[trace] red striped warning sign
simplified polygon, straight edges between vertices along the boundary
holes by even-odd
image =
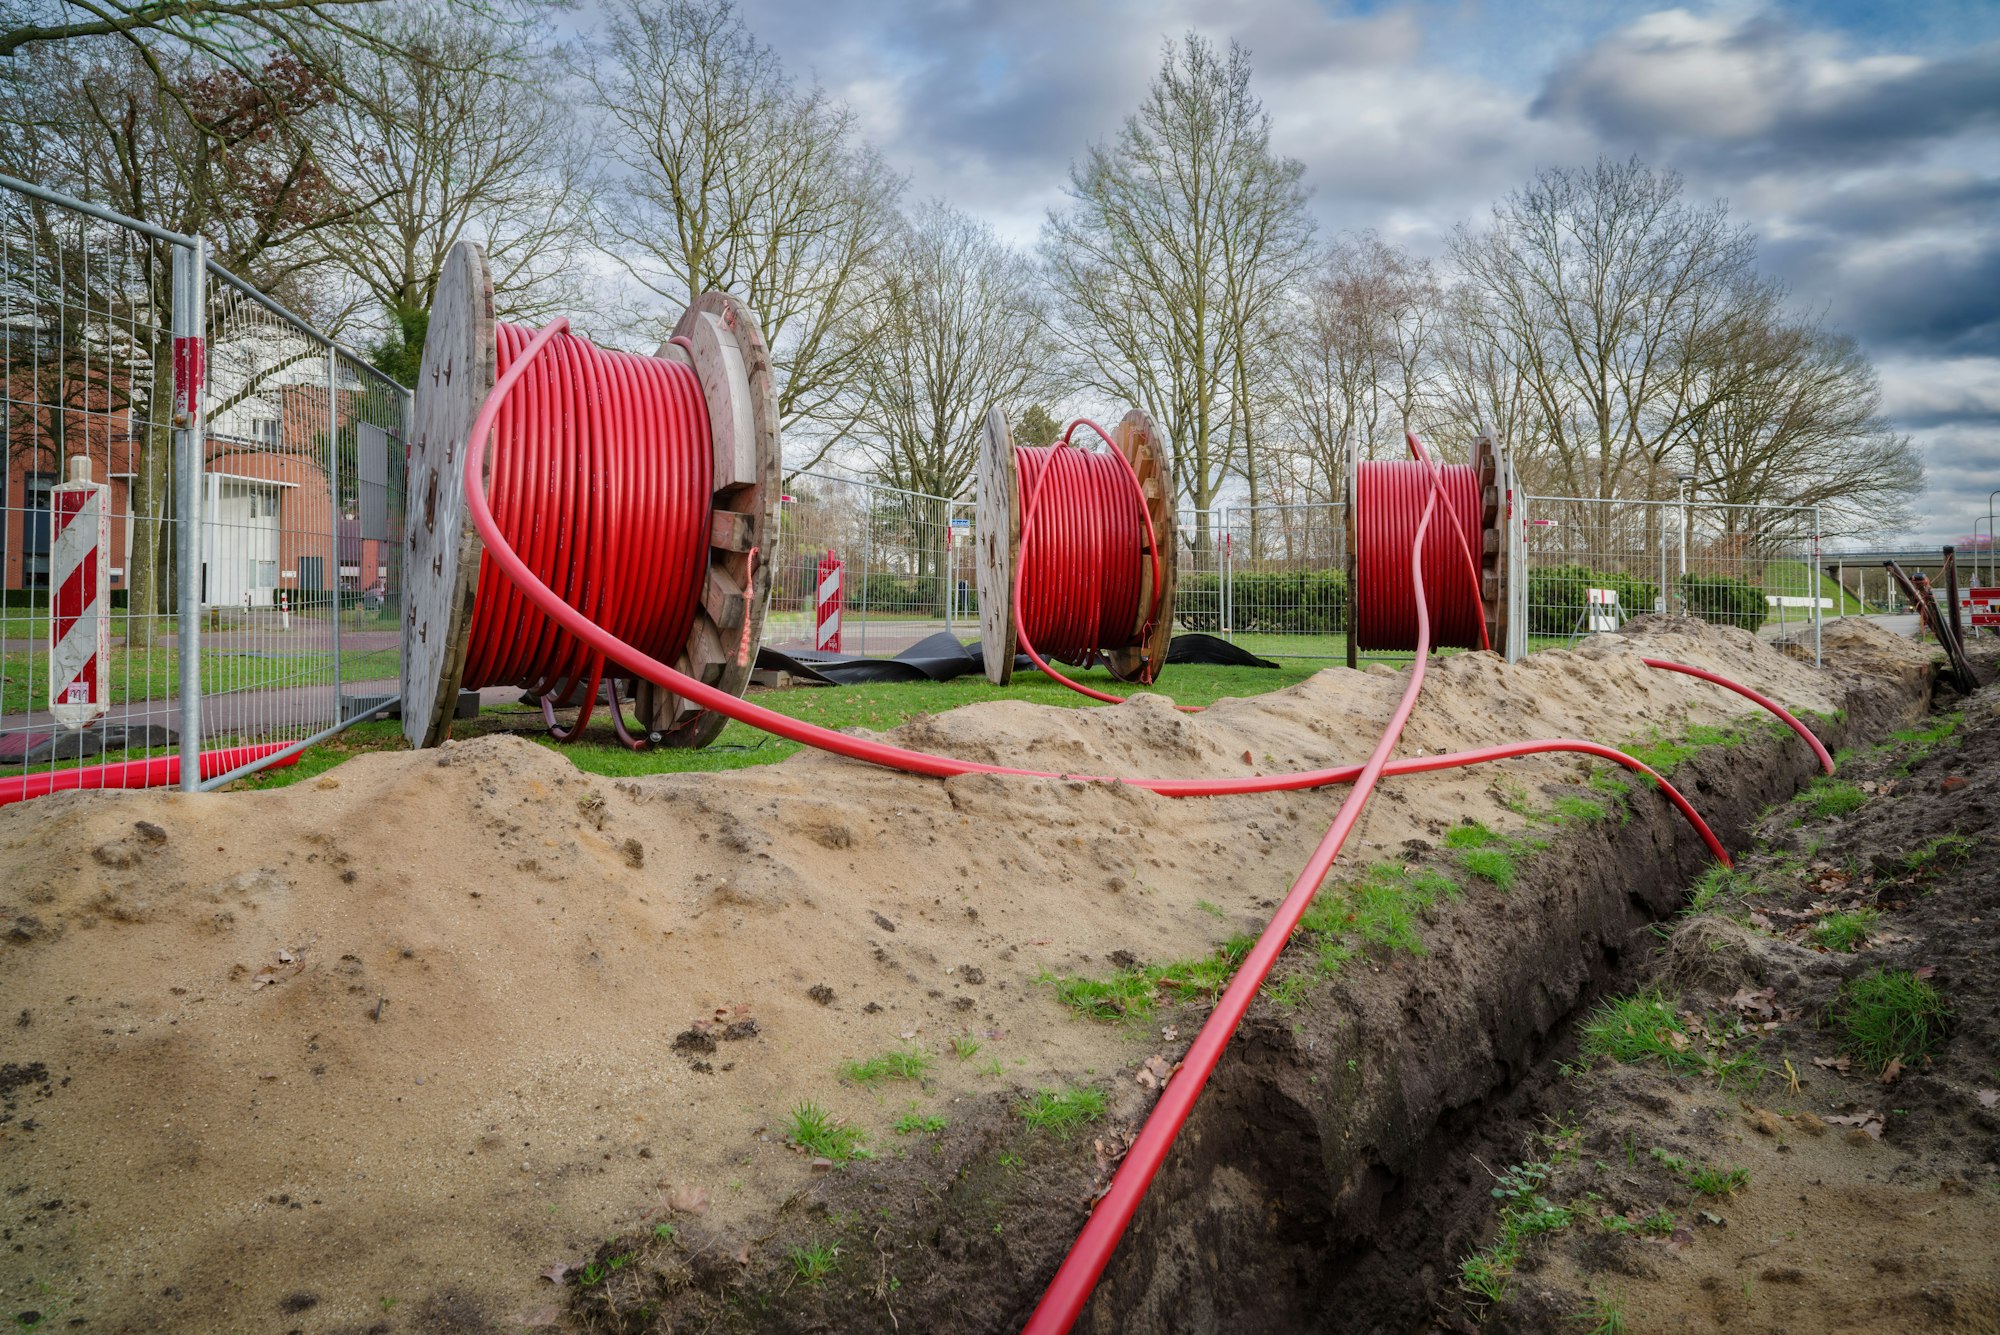
[[[107,686],[109,597],[108,563],[109,519],[104,486],[91,481],[89,459],[76,455],[69,460],[69,480],[51,489],[52,511],[49,707],[58,724],[79,729],[101,717],[109,707]]]

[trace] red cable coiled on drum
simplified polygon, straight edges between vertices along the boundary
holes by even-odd
[[[678,362],[602,349],[564,332],[555,337],[522,377],[498,411],[488,493],[495,517],[522,558],[566,603],[625,642],[669,663],[679,657],[694,619],[706,565],[713,467],[706,402],[694,370]],[[580,732],[594,707],[606,659],[544,614],[495,565],[489,551],[482,558],[462,685],[517,685],[552,702],[583,686],[580,714],[564,740]],[[535,331],[498,323],[496,373],[502,377],[527,346]]]
[[[1417,645],[1417,621],[1410,560],[1422,512],[1436,477],[1438,517],[1425,531],[1422,554],[1423,582],[1434,647],[1489,648],[1476,561],[1469,544],[1482,534],[1482,495],[1476,470],[1468,466],[1431,466],[1411,461],[1362,463],[1357,468],[1354,527],[1356,538],[1353,632],[1358,650],[1409,651]]]
[[[1025,524],[1032,524],[1032,541],[1024,541],[1020,569],[1022,632],[1042,654],[1076,665],[1087,665],[1097,654],[1132,646],[1139,626],[1142,561],[1148,517],[1123,457],[1071,447],[1067,442],[1049,447],[1020,447],[1016,453]]]

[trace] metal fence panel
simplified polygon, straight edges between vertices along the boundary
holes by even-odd
[[[174,444],[170,430],[173,245],[12,190],[0,192],[0,357],[4,357],[4,472],[0,474],[0,775],[0,779],[171,755],[178,724],[176,554],[179,519],[173,489]],[[103,716],[80,730],[59,725],[51,709],[50,599],[56,582],[56,492],[74,468],[99,487],[107,517],[108,651],[99,665]]]
[[[0,778],[79,769],[83,787],[106,781],[97,764],[182,755],[182,787],[201,786],[200,752],[251,742],[308,742],[343,722],[342,694],[395,691],[407,391],[241,281],[205,262],[200,244],[11,179],[0,190],[0,349],[7,365],[0,510]],[[50,598],[63,477],[72,471],[104,489],[110,602],[103,716],[73,728],[58,723],[50,708]]]
[[[1249,651],[1267,657],[1345,660],[1347,631],[1346,536],[1344,503],[1312,503],[1227,507],[1222,513],[1222,547],[1226,574],[1224,623],[1229,638]]]
[[[790,479],[781,509],[777,554],[768,568],[771,597],[764,642],[784,652],[817,648],[816,609],[820,565],[830,557],[840,564],[843,599],[840,651],[889,657],[942,630],[969,634],[977,619],[969,504],[832,475],[799,474]],[[968,521],[955,527],[954,517]]]
[[[1716,624],[1732,625],[1770,638],[1804,636],[1818,657],[1818,629],[1838,590],[1818,573],[1817,516],[1810,507],[1530,496],[1527,507],[1525,603],[1530,649],[1567,645],[1594,631],[1612,629],[1630,617],[1650,610],[1697,616]]]

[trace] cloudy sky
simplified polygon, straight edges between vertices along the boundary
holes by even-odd
[[[1984,0],[1665,7],[1605,0],[1466,0],[1403,4],[1358,0],[960,0],[741,0],[746,21],[797,73],[816,78],[857,108],[869,137],[922,195],[939,195],[1028,243],[1086,144],[1113,135],[1158,66],[1163,39],[1189,29],[1249,48],[1280,152],[1304,161],[1324,228],[1370,228],[1421,253],[1437,254],[1454,222],[1478,217],[1540,167],[1632,154],[1683,173],[1695,198],[1722,197],[1758,234],[1763,265],[1789,283],[1798,301],[1861,339],[1881,370],[1888,412],[1921,445],[1930,478],[1914,538],[1949,540],[1966,534],[2000,480],[2000,6]]]

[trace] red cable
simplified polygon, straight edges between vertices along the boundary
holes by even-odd
[[[1016,448],[1023,525],[1011,609],[1019,645],[1041,671],[1076,692],[1107,703],[1123,703],[1126,698],[1085,686],[1053,668],[1037,646],[1048,646],[1051,655],[1080,666],[1148,639],[1158,619],[1163,594],[1160,546],[1135,468],[1100,425],[1087,419],[1076,419],[1055,446]],[[1138,616],[1139,569],[1131,554],[1142,549],[1151,556],[1151,596],[1143,620]],[[1103,438],[1107,449],[1098,453],[1073,446],[1071,438],[1080,426]],[[1146,662],[1144,681],[1151,682],[1159,664]],[[1052,490],[1055,498],[1043,516],[1043,497]],[[1200,706],[1175,706],[1185,712],[1200,712]]]
[[[1648,657],[1641,660],[1653,668],[1689,675],[1725,688],[1760,705],[1789,726],[1812,750],[1827,775],[1835,773],[1835,760],[1820,740],[1798,719],[1776,702],[1753,689],[1730,680],[1707,670],[1673,661]]]
[[[1356,587],[1349,591],[1353,610],[1353,633],[1358,650],[1408,651],[1416,642],[1416,588],[1423,587],[1433,646],[1475,649],[1489,647],[1478,589],[1476,562],[1467,569],[1467,543],[1454,543],[1442,524],[1431,528],[1420,545],[1415,521],[1435,486],[1440,504],[1462,535],[1481,532],[1481,501],[1476,472],[1468,466],[1437,466],[1420,454],[1417,461],[1363,463],[1358,467],[1355,503]],[[1469,601],[1453,593],[1461,570],[1470,575],[1476,596]]]
[[[1447,506],[1445,512],[1450,521],[1464,559],[1478,620],[1480,650],[1490,651],[1492,647],[1488,630],[1479,555],[1474,548],[1471,536],[1455,507]],[[1417,434],[1406,430],[1406,441],[1413,454],[1431,470],[1434,479],[1443,482],[1443,468],[1432,459]],[[1481,521],[1477,531],[1484,532],[1483,521],[1484,500],[1475,471],[1472,478],[1477,503],[1475,512]]]
[[[702,586],[685,572],[705,570],[712,474],[706,403],[694,370],[678,362],[605,350],[565,333],[550,340],[495,413],[490,490],[494,517],[535,575],[557,590],[567,606],[656,658],[673,660],[685,645]],[[515,581],[496,578],[475,602],[463,681],[465,688],[514,683],[541,697],[546,720],[559,741],[578,736],[595,710],[606,659],[523,596]],[[532,343],[531,331],[505,323],[496,325],[497,369],[503,379]],[[579,688],[582,697],[576,722],[566,731],[554,724],[555,705]],[[481,587],[495,570],[490,556],[481,557]]]
[[[1116,780],[1179,796],[1277,790],[1351,780],[1357,783],[1270,925],[1262,933],[1199,1035],[1179,1076],[1166,1091],[1030,1323],[1029,1330],[1068,1330],[1233,1031],[1329,869],[1376,781],[1384,774],[1428,771],[1541,751],[1572,751],[1607,757],[1637,772],[1654,773],[1632,757],[1600,744],[1563,739],[1517,743],[1451,755],[1392,762],[1387,754],[1408,718],[1423,682],[1431,640],[1431,601],[1424,573],[1438,568],[1428,537],[1429,519],[1441,495],[1452,498],[1456,479],[1416,464],[1418,484],[1429,483],[1407,534],[1414,641],[1418,655],[1406,693],[1365,765],[1298,775],[1220,780]],[[500,376],[473,426],[464,467],[468,508],[491,559],[527,600],[601,657],[608,656],[632,673],[707,708],[779,736],[872,763],[921,774],[992,773],[1071,779],[1091,777],[1015,769],[941,757],[848,736],[770,711],[688,677],[611,633],[569,604],[517,554],[487,500],[481,477],[487,442],[501,407],[536,355],[567,330],[567,320],[557,319],[537,334]],[[1728,856],[1698,814],[1663,778],[1657,782],[1725,866]],[[1385,487],[1391,506],[1412,502],[1412,489]],[[1745,688],[1746,697],[1769,704]]]

